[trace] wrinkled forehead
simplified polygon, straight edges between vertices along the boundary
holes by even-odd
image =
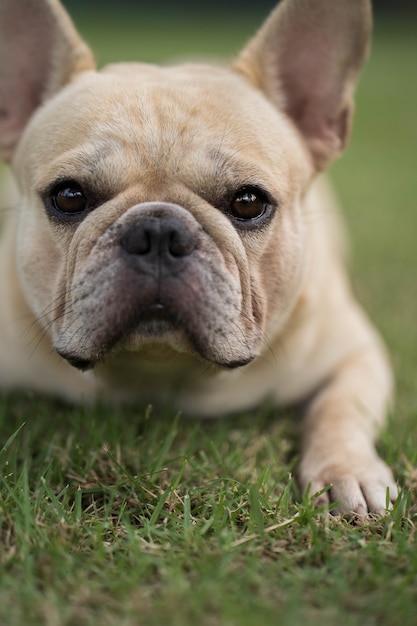
[[[88,72],[82,75],[36,114],[36,123],[30,125],[22,143],[36,145],[36,151],[26,150],[25,159],[35,184],[40,187],[49,178],[77,177],[82,173],[99,176],[111,167],[122,188],[133,175],[154,176],[159,172],[164,176],[189,177],[191,173],[206,172],[212,177],[230,170],[235,176],[250,177],[250,173],[264,169],[270,173],[278,170],[285,178],[296,160],[297,144],[294,132],[286,119],[240,76],[225,69],[196,65],[167,68],[138,64],[123,64],[106,67],[102,73]]]

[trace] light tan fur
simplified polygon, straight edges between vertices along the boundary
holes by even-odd
[[[164,68],[141,64],[113,65],[97,73],[91,54],[57,0],[3,0],[0,10],[0,152],[10,163],[19,188],[19,207],[8,213],[0,248],[0,384],[6,388],[26,387],[76,400],[168,401],[191,414],[212,416],[254,407],[268,398],[280,406],[305,402],[302,453],[298,474],[301,487],[314,493],[331,484],[318,502],[338,501],[336,512],[365,514],[385,511],[387,487],[391,503],[397,496],[391,472],[376,454],[373,441],[384,419],[391,392],[391,374],[383,345],[351,293],[339,249],[333,197],[316,174],[341,152],[348,140],[357,75],[367,55],[370,27],[369,0],[283,0],[230,69],[193,64]],[[96,199],[93,209],[74,222],[49,208],[59,181],[74,181]],[[139,224],[155,224],[160,247],[168,224],[174,224],[169,246],[174,259],[167,270],[163,258],[144,266],[142,244],[131,243]],[[244,223],[229,213],[234,191],[248,188],[268,191],[268,216]],[[64,360],[95,366],[83,374]],[[18,37],[8,35],[18,21]]]

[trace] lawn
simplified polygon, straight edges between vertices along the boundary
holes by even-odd
[[[290,413],[279,415],[267,406],[252,414],[214,422],[187,421],[173,413],[157,414],[149,407],[122,409],[72,407],[30,394],[3,395],[0,401],[0,624],[7,626],[137,626],[273,626],[321,625],[415,625],[417,620],[417,439],[416,348],[417,344],[416,239],[417,54],[416,23],[382,21],[377,24],[372,57],[359,90],[355,131],[347,154],[331,171],[344,207],[352,241],[351,268],[356,291],[383,334],[390,349],[397,378],[397,399],[387,431],[381,436],[380,452],[393,467],[402,490],[399,502],[386,517],[350,522],[313,509],[308,498],[301,498],[292,476],[296,460],[297,432]],[[81,29],[97,50],[100,62],[122,58],[160,61],[171,55],[209,55],[215,47],[219,54],[234,54],[253,28],[245,17],[217,23],[212,19],[169,23],[146,16],[139,25],[102,15],[100,19],[84,16]]]

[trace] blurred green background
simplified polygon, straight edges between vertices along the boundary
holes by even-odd
[[[64,4],[76,19],[78,24],[85,25],[85,32],[89,33],[105,59],[107,50],[122,56],[127,53],[130,58],[135,58],[159,60],[169,55],[187,52],[214,53],[233,53],[245,36],[249,36],[276,4],[276,0],[257,0],[257,2],[242,2],[238,0],[215,0],[197,3],[190,0],[160,0],[156,2],[132,0],[64,0]],[[414,28],[417,36],[417,1],[411,0],[373,0],[373,8],[376,22],[395,22],[400,32],[404,23]],[[111,34],[107,29],[102,32],[103,22],[108,24]]]
[[[255,2],[243,2],[240,0],[214,0],[196,3],[191,0],[178,0],[174,3],[169,0],[160,0],[156,3],[134,0],[84,0],[64,0],[64,3],[72,10],[79,8],[88,10],[91,8],[102,9],[103,7],[115,10],[127,8],[130,12],[133,10],[150,11],[157,12],[161,10],[183,11],[187,11],[196,15],[205,11],[225,11],[238,9],[239,13],[255,11],[264,13],[275,5],[275,0],[258,0]],[[381,12],[400,13],[416,10],[416,5],[415,0],[377,0],[373,0],[374,11],[377,13]]]

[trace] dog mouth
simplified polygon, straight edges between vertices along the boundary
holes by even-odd
[[[139,335],[147,337],[161,337],[175,329],[177,325],[172,316],[164,305],[158,302],[150,306],[145,311],[141,313],[137,321],[136,328],[129,333],[129,337],[132,336]]]
[[[77,369],[84,372],[92,369],[106,358],[111,352],[135,352],[147,344],[162,344],[167,345],[178,351],[179,346],[185,344],[191,344],[186,334],[178,320],[167,308],[163,303],[156,302],[141,312],[124,328],[119,337],[115,337],[111,345],[93,358],[89,359],[83,358],[75,354],[56,348],[58,354],[72,366]]]
[[[99,353],[94,358],[88,359],[73,353],[68,353],[57,348],[57,353],[73,367],[83,372],[93,369],[101,363],[104,363],[111,354],[130,353],[143,351],[147,347],[152,348],[146,352],[149,360],[149,353],[154,354],[153,361],[157,361],[159,357],[158,347],[163,347],[161,354],[165,357],[167,348],[171,349],[173,353],[191,353],[203,360],[211,362],[213,366],[217,366],[229,369],[235,369],[246,365],[252,361],[255,355],[251,355],[245,358],[220,362],[208,358],[204,354],[204,350],[193,337],[191,328],[185,329],[176,316],[170,312],[166,306],[158,302],[153,304],[139,314],[120,337],[114,340],[113,345]]]

